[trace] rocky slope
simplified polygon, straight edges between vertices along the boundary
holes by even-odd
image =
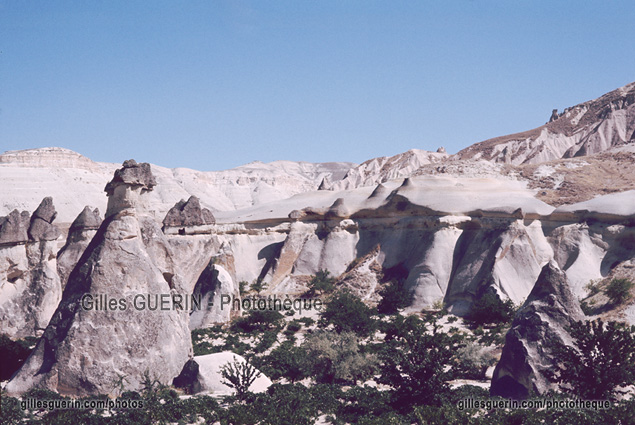
[[[533,130],[487,140],[468,147],[457,154],[458,159],[482,159],[513,164],[534,164],[562,158],[568,158],[596,154],[621,145],[635,142],[635,83],[631,83],[598,98],[566,109],[561,114],[554,111],[548,123]]]

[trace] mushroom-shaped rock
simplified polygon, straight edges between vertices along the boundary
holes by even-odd
[[[149,163],[137,163],[134,159],[124,161],[123,167],[115,171],[113,179],[106,185],[105,190],[108,196],[112,195],[115,188],[121,184],[140,187],[144,190],[151,191],[156,184],[156,180],[151,170],[151,167]]]
[[[176,203],[168,212],[163,221],[164,227],[182,227],[208,225],[215,224],[215,219],[212,213],[209,209],[201,207],[199,199],[195,196],[191,196],[187,201],[182,200]]]
[[[29,240],[35,241],[46,240],[54,240],[58,238],[61,233],[58,227],[52,223],[57,215],[57,213],[53,204],[52,197],[45,197],[40,204],[31,217],[30,224],[28,232]]]
[[[108,197],[108,204],[106,214],[106,218],[123,210],[136,207],[139,202],[139,196],[147,191],[151,191],[156,184],[156,179],[152,173],[150,164],[146,163],[137,163],[132,159],[124,162],[123,167],[115,171],[113,179],[104,187]]]

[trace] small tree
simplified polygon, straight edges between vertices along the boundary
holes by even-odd
[[[307,361],[307,354],[302,348],[294,346],[291,342],[285,342],[276,348],[267,356],[262,359],[263,363],[263,368],[261,368],[271,379],[276,380],[282,377],[287,378],[292,384],[308,376],[306,367]]]
[[[307,367],[315,377],[317,382],[330,384],[336,382],[355,383],[359,380],[364,380],[370,378],[376,369],[377,361],[375,356],[362,352],[358,337],[353,332],[343,332],[339,334],[331,331],[321,331],[308,335],[301,347],[306,353]]]
[[[332,324],[338,333],[347,331],[353,332],[362,337],[367,337],[373,333],[375,329],[375,320],[372,318],[373,310],[365,305],[358,297],[347,291],[343,291],[333,296],[327,304],[326,308],[321,314],[319,326],[325,327]]]
[[[319,270],[316,274],[311,280],[308,285],[309,289],[307,295],[314,295],[318,293],[322,293],[320,294],[331,292],[335,287],[335,278],[331,277],[329,270]]]
[[[633,283],[627,279],[613,279],[607,287],[605,292],[606,294],[614,305],[620,305],[622,304],[631,298],[630,292],[634,285]]]
[[[515,312],[515,307],[513,303],[510,299],[503,301],[495,294],[488,292],[477,300],[473,305],[469,313],[466,317],[467,320],[476,326],[487,324],[497,324],[511,322]]]
[[[250,290],[259,293],[263,291],[268,287],[267,283],[263,281],[263,278],[259,277],[250,285]]]
[[[460,343],[460,336],[451,336],[441,331],[434,318],[428,315],[423,321],[415,316],[397,316],[387,325],[385,343],[382,349],[382,357],[383,363],[381,376],[379,382],[393,387],[392,400],[393,406],[399,410],[408,412],[414,405],[440,405],[450,393],[450,387],[448,381],[452,379],[453,375],[451,368],[454,355]]]
[[[252,365],[248,361],[240,362],[234,355],[234,361],[227,363],[220,368],[221,375],[223,379],[222,383],[236,390],[238,399],[243,400],[253,382],[260,376],[260,372]]]
[[[553,351],[557,366],[554,372],[550,374],[550,379],[554,382],[559,383],[562,390],[585,399],[615,399],[616,395],[624,393],[617,387],[635,384],[635,327],[630,327],[622,323],[612,322],[604,323],[600,318],[594,321],[576,322],[571,326],[570,333],[573,339],[573,346],[564,345],[560,342],[553,345]]]
[[[409,306],[412,302],[414,295],[413,291],[406,289],[406,280],[391,280],[388,285],[384,287],[380,293],[382,298],[377,307],[378,312],[381,314],[394,314],[398,312],[398,310]]]

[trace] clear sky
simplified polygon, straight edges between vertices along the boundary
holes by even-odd
[[[590,1],[519,0],[357,1],[350,0],[280,1],[10,1],[0,0],[0,151],[49,146],[67,147],[98,161],[117,162],[130,158],[170,167],[219,170],[258,160],[267,162],[279,159],[316,162],[335,161],[361,162],[376,156],[394,155],[412,148],[432,150],[444,145],[450,154],[484,139],[537,127],[547,121],[553,108],[564,108],[596,97],[635,80],[635,4],[632,0]]]

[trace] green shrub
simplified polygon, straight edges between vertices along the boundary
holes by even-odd
[[[324,327],[332,324],[338,333],[345,332],[353,332],[362,337],[368,337],[373,333],[376,327],[375,320],[371,317],[373,313],[372,309],[368,307],[356,296],[347,291],[342,291],[333,296],[327,303],[325,308],[320,317],[319,326]]]
[[[374,419],[386,419],[386,415],[393,413],[390,404],[390,394],[386,391],[380,391],[376,388],[367,386],[355,386],[340,395],[341,401],[338,407],[337,413],[337,417],[342,423],[363,424],[383,424],[387,422],[373,422]]]
[[[573,346],[555,343],[551,346],[557,365],[549,375],[550,379],[560,385],[561,390],[584,399],[592,400],[615,399],[624,392],[618,388],[635,384],[635,327],[615,322],[604,323],[600,318],[594,321],[576,322],[570,327],[570,333],[573,340]]]
[[[428,405],[441,405],[451,390],[448,381],[453,378],[451,368],[455,353],[462,339],[455,335],[451,336],[441,331],[434,318],[431,314],[423,320],[415,316],[395,316],[386,328],[386,335],[381,356],[382,361],[381,374],[379,382],[392,387],[391,400],[393,407],[402,413],[409,413],[415,405],[423,404]]]
[[[249,285],[247,281],[240,281],[239,284],[239,293],[241,297],[247,293],[247,289]]]
[[[236,394],[239,400],[244,399],[246,394],[253,383],[260,375],[260,372],[251,364],[247,361],[242,362],[234,357],[234,361],[227,363],[220,368],[220,372],[223,379],[222,383],[236,390]]]
[[[268,330],[262,333],[258,341],[253,350],[256,353],[263,353],[275,344],[277,341],[278,329],[271,329],[273,330]]]
[[[614,305],[620,305],[622,304],[631,298],[631,290],[635,284],[627,279],[613,279],[606,288],[605,292],[607,296]]]
[[[515,307],[513,303],[510,299],[503,301],[495,294],[489,292],[484,295],[474,302],[470,311],[466,317],[466,320],[470,322],[474,326],[493,324],[507,323],[511,322],[515,312]]]
[[[391,280],[380,292],[380,296],[382,297],[377,307],[378,312],[381,314],[394,314],[398,312],[398,310],[409,306],[412,302],[414,295],[413,291],[406,288],[406,280]]]
[[[258,366],[270,379],[275,380],[285,377],[292,383],[302,379],[308,376],[306,357],[306,353],[301,347],[295,347],[292,343],[286,342],[276,348],[268,355],[258,360]]]
[[[314,325],[316,321],[309,317],[303,317],[299,319],[297,319],[297,321],[302,323],[306,326],[308,327]]]
[[[263,291],[268,287],[267,283],[263,281],[263,278],[258,277],[250,286],[250,290],[259,293]]]
[[[309,283],[309,290],[306,295],[311,296],[318,294],[323,294],[328,293],[333,291],[335,287],[335,278],[331,277],[329,270],[319,270]]]
[[[273,310],[251,310],[247,315],[236,319],[231,326],[231,330],[239,332],[250,333],[256,331],[265,332],[263,331],[275,329],[280,330],[284,327],[284,317],[280,312]]]
[[[373,354],[363,353],[357,336],[351,332],[336,333],[331,331],[320,331],[315,333],[308,335],[302,345],[302,349],[306,352],[307,368],[319,383],[355,383],[359,380],[364,380],[373,376],[377,365],[377,360]]]
[[[585,289],[589,292],[589,297],[597,294],[601,291],[598,285],[598,281],[592,280],[585,285]]]
[[[381,299],[377,307],[379,314],[392,314],[397,313],[399,309],[405,308],[411,304],[414,295],[412,291],[406,288],[406,282],[409,272],[407,268],[401,264],[389,268],[383,269],[382,283],[386,284],[380,292]]]
[[[456,360],[457,364],[453,368],[458,377],[465,379],[485,379],[485,374],[488,367],[492,365],[495,359],[493,355],[483,347],[469,341],[465,346],[459,348],[456,352]]]

